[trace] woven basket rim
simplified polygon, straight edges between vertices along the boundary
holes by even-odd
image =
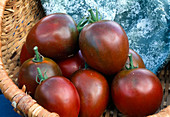
[[[27,95],[23,89],[19,89],[16,85],[11,79],[8,75],[8,73],[7,73],[2,60],[2,51],[0,50],[0,88],[6,99],[8,99],[11,103],[14,108],[15,111],[21,115],[25,116],[24,115],[22,108],[22,105],[27,101],[32,105],[25,105],[24,109],[26,109],[26,108],[28,109],[23,111],[28,111],[28,115],[29,117],[41,115],[44,117],[50,116],[53,117],[59,117],[58,113],[50,112],[38,104],[31,96]],[[0,48],[2,47],[1,41],[2,27],[1,27],[4,15],[4,12],[7,2],[11,0],[1,0],[0,3]],[[16,90],[14,91],[11,89],[15,88]],[[11,85],[9,86],[5,86],[9,84]],[[27,99],[26,101],[26,98],[29,98],[29,100]],[[4,82],[7,81],[9,82]],[[7,88],[4,88],[5,87]],[[31,102],[33,103],[30,103]],[[47,116],[44,116],[45,115]]]

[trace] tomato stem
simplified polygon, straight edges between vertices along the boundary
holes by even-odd
[[[39,67],[37,67],[38,76],[37,74],[36,78],[36,82],[39,84],[42,84],[40,83],[48,78],[45,71],[44,75],[45,76],[43,76],[41,71]],[[39,82],[38,80],[39,77]]]
[[[83,28],[88,22],[88,17],[86,18],[83,17],[77,25],[77,29],[79,32],[80,33]],[[84,22],[84,20],[85,20],[85,21]]]
[[[42,62],[43,60],[42,54],[41,56],[40,53],[38,51],[38,47],[36,46],[32,49],[34,49],[35,55],[35,57],[31,60],[34,62]]]
[[[89,66],[85,61],[85,68],[86,70]]]
[[[87,10],[89,11],[91,16],[91,20],[96,21],[97,21],[95,16],[92,10],[92,9]]]
[[[98,11],[96,7],[96,20],[99,21],[98,16]]]
[[[82,21],[83,22],[85,18],[83,17],[77,25],[78,27],[82,25]]]
[[[100,20],[99,17],[99,13],[96,7],[96,16],[94,13],[92,9],[90,9],[88,10],[90,14],[91,15],[87,17],[83,17],[77,25],[77,28],[79,32],[80,33],[82,29],[83,29],[86,24],[88,24],[100,21],[102,18],[101,14],[100,16]]]
[[[36,58],[36,60],[40,60],[39,52],[38,51],[38,47],[36,46],[35,45],[34,50]]]
[[[129,67],[125,65],[126,69],[129,70],[134,69],[139,67],[137,66],[136,68],[133,64],[133,59],[132,54],[128,54],[129,59],[130,63],[129,62]]]
[[[100,21],[102,18],[102,17],[101,15],[99,20],[99,13],[96,7],[96,17],[94,14],[92,10],[93,9],[87,10],[90,12],[89,23],[92,23]]]

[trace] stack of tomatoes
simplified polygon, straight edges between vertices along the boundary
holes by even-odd
[[[158,78],[150,71],[146,69],[142,59],[139,54],[129,48],[128,38],[123,28],[117,23],[113,21],[99,19],[97,10],[95,15],[92,10],[89,10],[90,16],[84,19],[78,24],[76,24],[73,18],[67,14],[61,13],[57,13],[49,15],[43,18],[32,28],[27,36],[26,41],[22,48],[20,56],[21,66],[19,73],[18,85],[21,89],[25,84],[27,93],[37,100],[37,102],[45,108],[52,112],[56,112],[62,117],[100,117],[110,103],[113,103],[117,109],[125,115],[135,117],[141,117],[155,113],[161,104],[163,93],[161,84]],[[110,98],[113,101],[109,101]]]

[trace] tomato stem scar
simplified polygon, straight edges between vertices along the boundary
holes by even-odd
[[[39,67],[37,67],[38,76],[37,74],[36,78],[36,82],[40,84],[42,84],[40,83],[48,78],[46,74],[46,71],[44,76],[43,76],[41,71]],[[38,77],[39,79],[41,81],[38,81]]]
[[[134,69],[139,67],[137,66],[136,68],[133,64],[133,61],[132,54],[128,54],[129,59],[130,63],[129,64],[129,68],[126,64],[125,66],[127,70],[129,70]]]
[[[43,57],[42,56],[38,51],[38,47],[36,46],[32,49],[34,49],[35,55],[35,57],[31,60],[34,62],[42,62],[43,61]]]

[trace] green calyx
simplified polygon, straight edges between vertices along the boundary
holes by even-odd
[[[46,72],[45,70],[44,76],[43,76],[41,71],[39,67],[37,67],[38,76],[37,74],[36,78],[36,82],[39,84],[42,84],[40,83],[48,78],[46,74]]]
[[[91,23],[97,22],[101,20],[102,19],[102,15],[99,20],[99,13],[96,7],[96,17],[93,11],[91,10],[93,9],[90,9],[88,10],[90,14],[89,21]]]
[[[83,17],[77,25],[77,28],[80,33],[81,31],[86,24],[88,23],[88,19],[84,17]]]
[[[91,16],[83,17],[77,25],[77,28],[80,33],[81,31],[84,27],[87,23],[88,24],[100,21],[102,18],[101,14],[100,16],[100,20],[99,17],[99,13],[96,7],[96,16],[91,8],[90,10],[89,8],[88,13],[89,11],[90,15]]]
[[[128,66],[126,64],[125,67],[127,70],[135,69],[138,68],[138,65],[136,67],[133,65],[133,58],[132,58],[132,54],[128,54],[129,60],[130,62],[129,62]],[[128,66],[130,66],[128,67]]]
[[[31,60],[34,62],[42,62],[43,61],[43,57],[38,51],[38,47],[36,46],[32,49],[34,49],[35,55],[35,57]]]
[[[85,61],[85,68],[86,70],[89,66]]]

